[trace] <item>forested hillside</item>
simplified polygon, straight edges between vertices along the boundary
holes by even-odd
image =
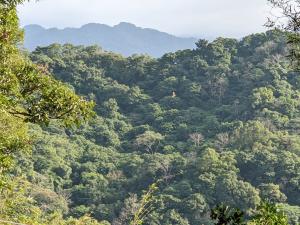
[[[288,60],[285,34],[278,32],[270,31],[266,33],[251,35],[239,40],[220,38],[210,43],[200,39],[195,50],[185,50],[167,54],[157,59],[141,55],[125,58],[117,54],[105,52],[96,46],[86,47],[54,44],[48,47],[38,48],[29,56],[40,68],[51,73],[58,79],[66,83],[79,94],[96,103],[95,110],[97,114],[90,122],[83,125],[78,129],[65,129],[53,120],[48,127],[30,125],[30,133],[34,139],[32,156],[19,155],[14,174],[26,170],[26,177],[33,187],[32,197],[41,208],[48,212],[60,211],[65,216],[79,217],[88,214],[95,218],[115,225],[128,224],[140,202],[142,194],[155,182],[157,189],[153,192],[151,208],[144,218],[144,225],[188,225],[211,224],[210,209],[222,202],[246,212],[246,218],[251,217],[262,199],[279,204],[289,217],[290,224],[299,224],[300,219],[300,74],[292,71]]]

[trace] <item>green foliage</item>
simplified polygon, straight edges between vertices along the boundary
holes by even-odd
[[[299,106],[298,74],[292,71],[285,56],[287,50],[284,33],[270,31],[266,33],[248,36],[241,40],[223,39],[200,44],[197,49],[167,54],[161,58],[155,59],[141,56],[125,58],[102,50],[96,47],[77,47],[70,45],[55,45],[37,49],[29,56],[33,61],[48,68],[56,78],[73,86],[77,92],[97,103],[96,110],[97,116],[88,123],[75,130],[61,128],[58,123],[53,123],[47,128],[31,127],[31,131],[35,136],[33,161],[26,157],[20,158],[20,166],[29,167],[28,176],[31,180],[50,187],[51,191],[58,193],[69,192],[68,210],[66,216],[80,217],[88,213],[95,219],[108,221],[116,225],[129,223],[140,203],[138,199],[149,186],[157,180],[162,180],[153,208],[143,219],[144,225],[195,224],[213,224],[208,214],[214,206],[222,203],[245,212],[245,218],[249,218],[262,199],[292,207],[300,204],[299,185],[300,177]],[[43,182],[37,173],[47,177]],[[286,213],[296,220],[295,213]]]
[[[11,155],[15,153],[22,148],[23,151],[28,150],[28,146],[29,140],[27,133],[27,127],[25,123],[20,119],[14,117],[5,110],[0,110],[1,115],[0,122],[1,129],[0,130],[0,169],[2,175],[4,171],[5,173],[12,163]]]
[[[144,150],[149,153],[153,153],[157,148],[156,147],[159,143],[159,142],[163,140],[163,136],[161,134],[151,131],[146,131],[145,133],[138,135],[135,141],[135,143],[138,147],[142,147],[146,149]]]
[[[19,27],[16,6],[25,1],[19,0],[0,0],[0,115],[0,196],[0,215],[1,223],[39,224],[66,224],[62,217],[62,213],[66,213],[68,209],[68,204],[62,196],[53,191],[43,187],[30,183],[25,179],[20,179],[17,175],[22,169],[20,168],[21,164],[14,165],[13,160],[17,155],[23,159],[30,156],[25,154],[29,152],[33,140],[29,137],[28,128],[29,122],[44,125],[48,125],[51,120],[63,121],[64,125],[71,126],[78,125],[93,116],[92,108],[95,103],[86,101],[85,98],[77,96],[74,91],[61,82],[54,79],[48,72],[46,68],[33,64],[28,57],[19,50],[22,39],[23,33]],[[65,173],[60,170],[59,175]],[[99,224],[95,220],[92,224]],[[37,199],[39,204],[35,204]]]
[[[288,217],[289,223],[289,224],[294,225],[298,225],[300,220],[300,207],[296,206],[292,206],[285,204],[278,204],[277,207]]]
[[[154,198],[154,192],[157,191],[158,188],[156,183],[155,183],[151,185],[148,190],[147,193],[142,196],[142,199],[139,205],[140,205],[136,212],[134,214],[133,219],[130,223],[130,225],[139,225],[143,224],[144,218],[154,210],[153,204]]]
[[[50,213],[42,207],[37,207],[35,199],[31,197],[32,190],[37,190],[32,188],[30,183],[23,178],[19,177],[15,177],[14,181],[9,183],[6,188],[1,190],[0,197],[0,213],[1,223],[6,221],[8,225],[9,224],[19,223],[20,224],[45,225],[87,225],[85,224],[94,225],[109,225],[109,222],[99,222],[86,215],[78,219],[71,218],[67,220],[64,220],[61,212],[55,210]]]
[[[48,74],[46,69],[35,65],[19,51],[19,47],[23,34],[18,25],[18,19],[16,9],[16,5],[24,1],[0,1],[0,37],[0,96],[1,118],[0,125],[3,132],[0,137],[0,147],[1,153],[0,160],[1,172],[9,167],[10,156],[18,150],[24,148],[28,141],[26,134],[26,123],[30,122],[44,124],[48,124],[51,119],[55,119],[62,120],[67,125],[79,125],[79,123],[92,116],[92,111],[93,103],[85,101],[84,98],[78,96],[70,89],[59,81],[56,80]]]
[[[11,185],[17,188],[2,190],[2,219],[32,224],[108,224],[121,225],[125,224],[166,225],[177,224],[183,225],[214,224],[209,216],[211,209],[222,202],[228,206],[215,211],[215,220],[225,216],[229,223],[237,220],[243,223],[240,212],[233,208],[240,208],[245,214],[245,218],[251,218],[262,198],[279,204],[293,225],[299,223],[298,208],[300,201],[300,109],[299,74],[292,70],[286,57],[287,47],[284,33],[272,31],[248,36],[240,40],[220,38],[211,42],[200,40],[196,49],[170,53],[156,59],[146,56],[133,56],[126,58],[94,46],[88,47],[56,44],[37,49],[26,57],[18,49],[23,34],[18,27],[15,4],[2,1],[0,15],[0,128],[0,172],[9,172],[10,177],[0,180],[7,185],[23,173],[23,180]],[[253,224],[267,221],[287,223],[286,217],[277,212],[274,205],[262,205],[258,210]],[[97,104],[95,108],[95,116],[87,123],[79,124],[92,116],[93,101]],[[160,180],[159,189],[150,185]],[[12,155],[18,160],[12,167]],[[26,154],[31,148],[33,154]],[[74,130],[73,125],[80,125]]]
[[[216,221],[215,224],[216,225],[239,225],[246,224],[242,221],[244,221],[244,216],[243,212],[238,209],[227,207],[229,206],[222,205],[220,205],[211,210],[211,218]]]
[[[22,33],[18,26],[18,21],[15,7],[9,7],[5,4],[1,4],[0,20],[3,22],[0,25],[0,32],[3,37],[0,42],[0,67],[1,75],[0,79],[1,83],[0,101],[1,107],[12,115],[20,118],[27,122],[43,123],[48,124],[50,119],[61,119],[68,125],[77,124],[81,121],[91,116],[91,108],[94,104],[84,101],[84,99],[74,94],[74,92],[61,83],[52,78],[47,72],[46,68],[34,65],[19,52],[18,47],[22,39]]]
[[[253,225],[263,225],[267,224],[274,225],[288,225],[288,218],[281,210],[276,204],[266,202],[262,202],[257,208],[254,214],[251,219],[248,223],[244,222],[244,213],[238,209],[234,208],[230,208],[230,207],[223,204],[218,206],[211,210],[211,218],[215,221],[214,224],[217,225],[246,225],[244,224]]]
[[[258,207],[257,212],[253,219],[251,220],[250,225],[262,225],[266,224],[275,225],[288,225],[288,220],[287,216],[285,216],[283,212],[280,211],[276,205],[268,203],[269,202],[262,202],[260,206]]]

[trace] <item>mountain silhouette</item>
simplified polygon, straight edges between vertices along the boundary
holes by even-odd
[[[79,28],[68,28],[60,29],[54,28],[46,29],[38,25],[29,25],[24,27],[25,35],[24,47],[32,51],[38,46],[47,46],[54,43],[64,44],[69,43],[75,45],[82,45],[86,46],[95,44],[101,46],[104,50],[116,52],[126,56],[134,54],[147,54],[155,57],[159,57],[166,53],[184,49],[194,49],[197,39],[193,38],[189,38],[177,37],[173,35],[153,29],[138,27],[130,23],[122,22],[117,25],[111,26],[94,23],[86,24]]]

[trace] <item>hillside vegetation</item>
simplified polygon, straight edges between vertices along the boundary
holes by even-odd
[[[30,131],[35,139],[32,158],[20,157],[18,163],[26,169],[28,178],[38,189],[34,193],[34,197],[40,206],[50,211],[60,210],[65,215],[77,217],[89,214],[98,220],[106,220],[113,224],[128,224],[138,206],[142,194],[152,183],[157,183],[158,188],[154,193],[151,211],[146,215],[144,224],[151,225],[157,224],[164,225],[176,224],[187,225],[210,224],[210,210],[221,202],[240,209],[246,212],[246,217],[251,217],[262,199],[277,203],[289,216],[290,224],[299,224],[300,206],[300,74],[292,71],[286,57],[288,53],[284,33],[270,31],[269,32],[247,36],[241,40],[219,38],[210,43],[204,40],[198,40],[196,50],[185,50],[167,54],[157,59],[141,55],[136,55],[126,58],[117,54],[105,52],[96,46],[86,47],[54,44],[48,47],[38,48],[30,55],[32,61],[49,71],[58,79],[66,83],[79,94],[96,103],[97,116],[79,129],[65,129],[52,122],[49,127],[31,126]]]
[[[16,6],[24,0],[0,0],[0,224],[39,225],[206,225],[299,225],[300,215],[300,75],[294,70],[300,67],[299,39],[297,18],[289,20],[285,29],[289,34],[275,31],[247,36],[241,40],[219,38],[210,43],[199,39],[194,50],[185,50],[166,54],[159,58],[141,55],[135,55],[126,58],[118,54],[107,52],[96,46],[87,47],[55,44],[37,49],[31,53],[21,50],[23,33],[19,27]],[[290,1],[269,0],[273,5],[283,9],[283,15],[298,16],[291,11]]]

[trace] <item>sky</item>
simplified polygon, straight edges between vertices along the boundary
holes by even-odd
[[[47,28],[54,27],[60,28],[71,27],[79,27],[88,23],[100,23],[113,26],[121,22],[130,22],[140,27],[157,29],[172,34],[179,36],[192,37],[202,37],[213,38],[218,36],[239,38],[252,33],[261,32],[265,30],[263,25],[270,11],[266,0],[41,0],[37,1],[33,0],[18,7],[18,11],[22,26],[30,24],[38,24]]]

